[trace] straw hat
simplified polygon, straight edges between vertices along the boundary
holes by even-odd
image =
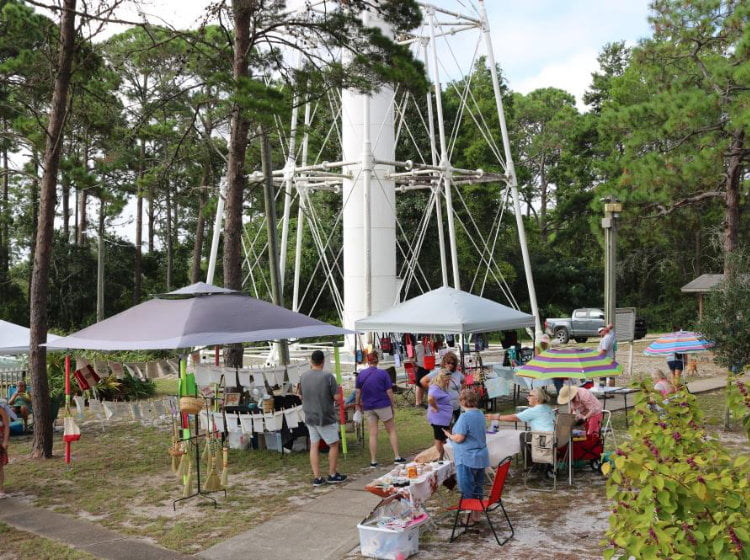
[[[573,398],[574,398],[578,390],[578,387],[571,385],[564,385],[560,391],[558,397],[557,402],[562,405],[566,404]]]

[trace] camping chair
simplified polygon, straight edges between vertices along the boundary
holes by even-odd
[[[458,537],[465,533],[469,526],[469,521],[472,512],[483,512],[498,544],[503,545],[514,536],[514,529],[502,502],[502,494],[510,466],[511,457],[507,457],[501,461],[496,470],[494,480],[488,497],[480,499],[476,498],[460,498],[458,504],[448,509],[456,512],[450,542],[454,542]],[[501,542],[489,514],[499,508],[501,509],[510,528],[510,535]],[[460,517],[462,513],[467,515],[465,521],[460,524]],[[463,527],[463,531],[456,534],[457,527]]]
[[[416,377],[416,365],[411,362],[406,362],[403,364],[406,375],[406,390],[402,391],[399,396],[407,405],[415,400],[416,397],[415,388],[417,382]]]
[[[570,441],[572,428],[575,423],[575,414],[557,412],[555,419],[555,432],[532,431],[529,443],[530,447],[530,454],[524,450],[525,473],[524,482],[527,488],[537,490],[552,491],[556,490],[556,485],[559,465],[568,459],[572,445],[568,445]],[[528,479],[531,471],[540,465],[546,466],[543,474],[554,482],[552,489],[537,488],[528,486]],[[561,457],[558,449],[567,444],[566,450]],[[527,463],[529,454],[531,465]]]

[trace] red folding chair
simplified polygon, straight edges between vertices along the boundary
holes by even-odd
[[[400,393],[400,398],[401,396],[406,404],[414,401],[416,397],[415,393],[416,379],[416,365],[411,362],[404,362],[404,368],[407,377],[406,382],[406,390]]]
[[[448,509],[456,512],[450,542],[454,541],[468,530],[471,512],[484,512],[488,523],[498,544],[503,545],[514,536],[514,529],[502,502],[502,494],[510,466],[511,457],[507,457],[500,462],[497,468],[489,496],[485,499],[472,498],[468,499],[461,497],[458,504]],[[501,542],[489,514],[499,508],[501,509],[510,528],[510,535]],[[466,513],[466,518],[463,524],[459,522],[461,512]],[[456,534],[458,526],[463,527],[463,531]]]

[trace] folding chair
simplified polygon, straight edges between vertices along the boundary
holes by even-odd
[[[617,446],[616,442],[615,433],[612,427],[611,422],[611,410],[602,410],[603,414],[601,426],[600,431],[600,436],[604,446],[607,441],[610,436],[615,447]]]
[[[454,542],[458,537],[465,533],[469,526],[469,521],[472,512],[483,512],[498,544],[502,546],[514,536],[514,529],[502,502],[502,494],[510,466],[511,457],[507,457],[501,461],[496,470],[494,480],[488,498],[460,498],[458,504],[448,509],[456,512],[450,542]],[[500,507],[510,528],[510,535],[501,542],[489,513]],[[462,513],[466,514],[466,520],[462,523],[458,522]],[[456,535],[456,529],[461,526],[464,530]]]
[[[404,401],[407,404],[415,400],[416,396],[415,391],[417,381],[416,378],[416,364],[409,362],[404,362],[404,368],[407,377],[406,382],[406,390],[401,393],[400,396]]]
[[[536,490],[549,490],[544,488],[528,487],[528,476],[536,465],[545,465],[544,475],[553,480],[553,487],[550,491],[555,491],[559,464],[567,462],[570,467],[569,459],[571,447],[571,431],[575,421],[575,414],[557,412],[555,419],[555,432],[532,431],[529,444],[530,448],[531,466],[526,463],[529,454],[524,451],[525,472],[524,483],[528,488]],[[559,448],[567,444],[565,452],[561,456]]]

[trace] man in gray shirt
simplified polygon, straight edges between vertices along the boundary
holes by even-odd
[[[310,440],[310,461],[314,476],[313,485],[333,484],[343,482],[347,477],[337,472],[337,462],[339,451],[339,426],[334,405],[339,395],[337,382],[331,373],[323,370],[325,357],[322,351],[316,349],[311,355],[310,363],[311,369],[303,373],[300,378],[298,393],[302,400],[302,405]],[[329,446],[329,475],[326,479],[320,473],[319,443],[321,439]]]

